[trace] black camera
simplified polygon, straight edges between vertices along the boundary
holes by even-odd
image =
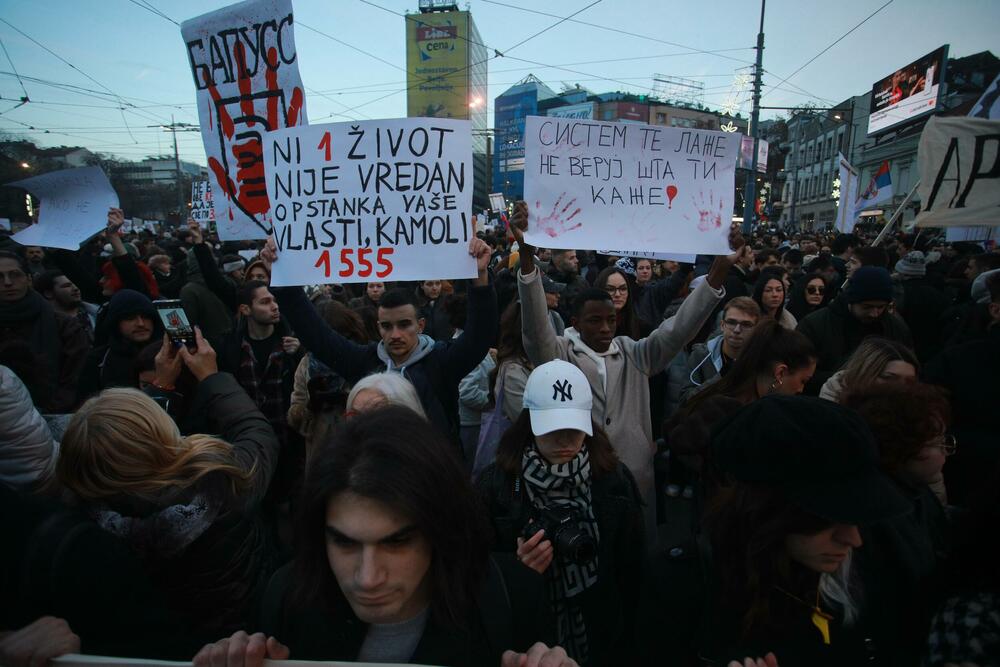
[[[596,558],[598,545],[596,540],[583,526],[579,514],[570,508],[558,507],[551,507],[533,511],[530,521],[522,528],[522,537],[527,540],[540,530],[544,530],[544,539],[551,540],[555,554],[577,564],[587,564]]]

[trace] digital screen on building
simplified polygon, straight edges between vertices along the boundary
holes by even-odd
[[[894,72],[873,85],[871,98],[868,129],[868,136],[883,132],[935,111],[939,108],[948,50],[948,44],[938,49]]]

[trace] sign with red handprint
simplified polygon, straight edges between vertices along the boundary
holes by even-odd
[[[739,137],[725,132],[629,123],[603,122],[586,119],[530,116],[525,121],[525,196],[529,214],[526,240],[533,245],[550,248],[599,250],[603,248],[619,248],[614,253],[644,256],[668,253],[676,255],[729,254],[728,238],[735,200],[735,172],[740,150]]]
[[[209,180],[219,237],[224,240],[263,239],[272,230],[271,207],[265,183],[262,148],[265,135],[275,130],[307,124],[303,87],[298,69],[290,0],[248,0],[183,22],[181,29],[197,93],[199,116],[210,173]]]

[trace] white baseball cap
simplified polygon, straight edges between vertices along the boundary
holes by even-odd
[[[560,429],[570,429],[582,431],[589,435],[593,435],[591,412],[593,400],[589,382],[583,372],[577,367],[563,360],[553,360],[534,369],[526,383],[523,399],[523,407],[529,410],[533,435],[543,435]]]

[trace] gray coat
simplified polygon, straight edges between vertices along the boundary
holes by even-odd
[[[604,357],[607,375],[606,388],[590,350],[586,349],[573,328],[567,328],[565,336],[557,337],[549,326],[545,298],[538,271],[526,276],[518,272],[518,287],[522,305],[522,330],[524,347],[530,360],[536,366],[558,358],[577,365],[589,379],[593,395],[592,417],[606,432],[618,456],[634,476],[646,505],[648,528],[654,527],[653,517],[655,512],[653,459],[655,447],[651,426],[649,377],[662,371],[678,353],[698,332],[724,294],[724,290],[715,290],[705,282],[689,295],[675,317],[665,320],[647,337],[637,341],[625,336],[615,337],[613,344],[618,350]]]

